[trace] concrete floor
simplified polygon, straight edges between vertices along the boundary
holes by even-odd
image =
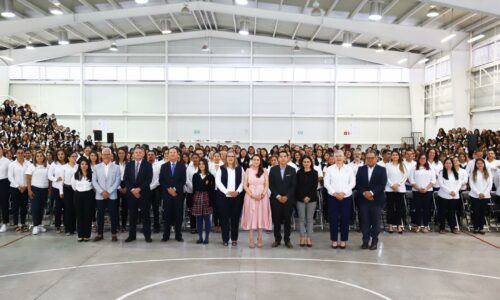
[[[111,243],[109,233],[105,234],[107,240],[99,242],[77,243],[75,237],[67,237],[50,232],[36,236],[17,234],[11,231],[0,235],[0,299],[160,299],[278,299],[377,299],[498,299],[500,292],[500,249],[465,234],[451,235],[405,233],[401,235],[382,234],[378,251],[360,250],[360,233],[353,233],[347,250],[334,250],[329,247],[329,233],[317,231],[312,238],[315,243],[313,249],[296,247],[292,250],[282,247],[271,250],[272,234],[265,234],[265,247],[261,249],[248,249],[247,233],[242,233],[238,247],[222,247],[219,234],[213,234],[210,245],[195,245],[196,236],[185,232],[185,243],[171,241],[161,244],[159,234],[153,235],[153,244],[146,244],[142,238],[131,244],[122,243],[127,235],[121,234],[119,243]],[[500,245],[500,233],[493,232],[480,237],[493,245]],[[292,232],[295,244],[299,234]]]

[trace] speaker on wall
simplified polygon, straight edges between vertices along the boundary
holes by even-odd
[[[102,131],[100,130],[96,130],[92,131],[94,132],[94,141],[102,141]]]
[[[114,133],[107,133],[107,143],[111,144],[114,143]]]

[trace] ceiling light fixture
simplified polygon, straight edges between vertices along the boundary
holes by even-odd
[[[31,39],[29,39],[26,45],[26,49],[29,50],[34,50],[35,48],[35,47]]]
[[[457,34],[453,33],[447,36],[441,40],[441,43],[443,43],[447,42],[457,36],[455,35]]]
[[[382,19],[382,2],[378,0],[372,0],[370,4],[370,13],[368,18],[371,20],[376,21],[378,21]]]
[[[473,37],[466,42],[471,43],[472,43],[481,39],[485,37],[485,35],[484,34],[480,34],[478,35]]]
[[[166,19],[164,19],[163,21],[162,19],[160,26],[161,24],[161,33],[164,34],[170,34],[172,32],[171,29],[171,25],[170,20]]]
[[[322,16],[322,11],[320,7],[320,3],[316,0],[315,0],[312,6],[313,8],[311,12],[311,16]]]
[[[424,58],[420,60],[419,59],[418,64],[422,65],[421,64],[427,63],[426,62],[430,60],[428,58]]]
[[[427,13],[427,17],[432,18],[439,16],[440,14],[436,6],[432,5],[428,11]]]
[[[406,58],[404,58],[400,60],[399,59],[398,64],[402,64],[408,61],[408,59]]]
[[[201,50],[201,51],[205,52],[209,52],[210,50],[210,49],[207,43],[205,42],[202,47]]]
[[[342,45],[344,47],[348,47],[346,48],[352,47],[352,34],[349,32],[344,32],[343,36],[343,40]]]
[[[190,14],[190,10],[187,4],[185,4],[181,10],[181,14]]]
[[[136,0],[134,1],[138,4],[146,4],[150,1],[148,0]]]
[[[61,45],[68,45],[70,42],[68,38],[68,35],[67,31],[63,30],[60,30],[58,34],[58,44]]]
[[[116,41],[112,41],[111,44],[110,48],[108,49],[111,51],[116,52],[118,51],[118,47],[117,46]]]
[[[243,20],[240,21],[240,25],[238,33],[241,35],[249,35],[249,26],[248,21],[247,21],[243,19]]]
[[[3,3],[3,9],[1,13],[1,16],[5,18],[12,18],[16,16],[13,6],[13,0],[4,0]]]
[[[235,0],[235,2],[237,5],[241,5],[244,6],[248,4],[248,0]]]
[[[375,51],[378,53],[384,52],[385,50],[382,45],[381,43],[378,43],[377,49]]]
[[[53,6],[49,8],[49,12],[53,15],[63,15],[64,13],[60,7],[56,6]]]

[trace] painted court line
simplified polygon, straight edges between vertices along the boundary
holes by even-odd
[[[223,272],[202,273],[173,278],[151,284],[142,287],[132,291],[117,298],[116,300],[123,300],[131,296],[152,288],[157,286],[177,281],[199,277],[214,276],[222,275],[243,274],[261,274],[282,275],[309,278],[337,283],[361,290],[386,300],[391,300],[391,298],[370,289],[362,287],[358,285],[334,279],[326,277],[317,276],[305,274],[284,272],[266,271],[221,271]]]
[[[198,258],[182,258],[160,259],[115,262],[83,265],[40,270],[0,275],[0,279],[19,276],[61,271],[79,269],[111,266],[148,263],[163,262],[195,261],[241,260],[258,261],[286,261],[309,262],[336,263],[355,264],[377,266],[398,268],[436,272],[459,275],[497,280],[500,280],[500,277],[488,275],[464,272],[442,269],[403,265],[382,263],[358,261],[352,261],[328,259],[289,258],[243,257],[224,257],[202,258]]]

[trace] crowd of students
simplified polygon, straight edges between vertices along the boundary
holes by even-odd
[[[411,221],[418,232],[429,233],[432,219],[434,192],[440,233],[445,233],[447,224],[451,232],[458,233],[460,216],[464,213],[460,194],[469,191],[474,233],[484,234],[485,215],[492,197],[500,196],[500,174],[497,156],[500,132],[484,131],[469,132],[464,128],[453,129],[446,133],[440,128],[436,139],[422,140],[414,149],[405,144],[393,149],[388,145],[380,149],[375,145],[364,150],[360,147],[323,145],[276,145],[271,149],[222,145],[210,146],[181,144],[174,147],[151,147],[140,145],[130,148],[113,145],[106,147],[88,137],[82,142],[76,132],[57,124],[56,117],[34,113],[28,105],[19,106],[8,99],[0,109],[0,196],[1,222],[0,233],[8,230],[8,225],[13,224],[17,233],[29,231],[26,216],[30,207],[32,220],[32,234],[37,235],[47,230],[44,226],[44,212],[49,210],[56,232],[71,236],[77,233],[78,241],[89,241],[94,230],[94,242],[104,240],[105,213],[109,213],[112,241],[118,241],[118,232],[129,232],[125,242],[136,240],[137,222],[141,223],[146,242],[152,242],[151,233],[163,231],[162,241],[169,241],[172,229],[178,242],[184,241],[181,228],[186,219],[189,223],[189,232],[198,234],[197,244],[208,244],[211,231],[220,232],[223,245],[237,245],[240,228],[249,231],[248,247],[263,247],[263,231],[275,229],[273,247],[283,244],[291,249],[291,221],[296,211],[298,219],[299,242],[300,247],[312,247],[313,226],[319,206],[329,222],[331,247],[346,249],[352,217],[358,217],[362,234],[362,249],[377,249],[382,211],[385,207],[387,231],[403,234],[406,214],[405,195],[411,196]],[[474,135],[478,145],[470,145],[469,135]],[[258,234],[255,242],[254,231]]]

